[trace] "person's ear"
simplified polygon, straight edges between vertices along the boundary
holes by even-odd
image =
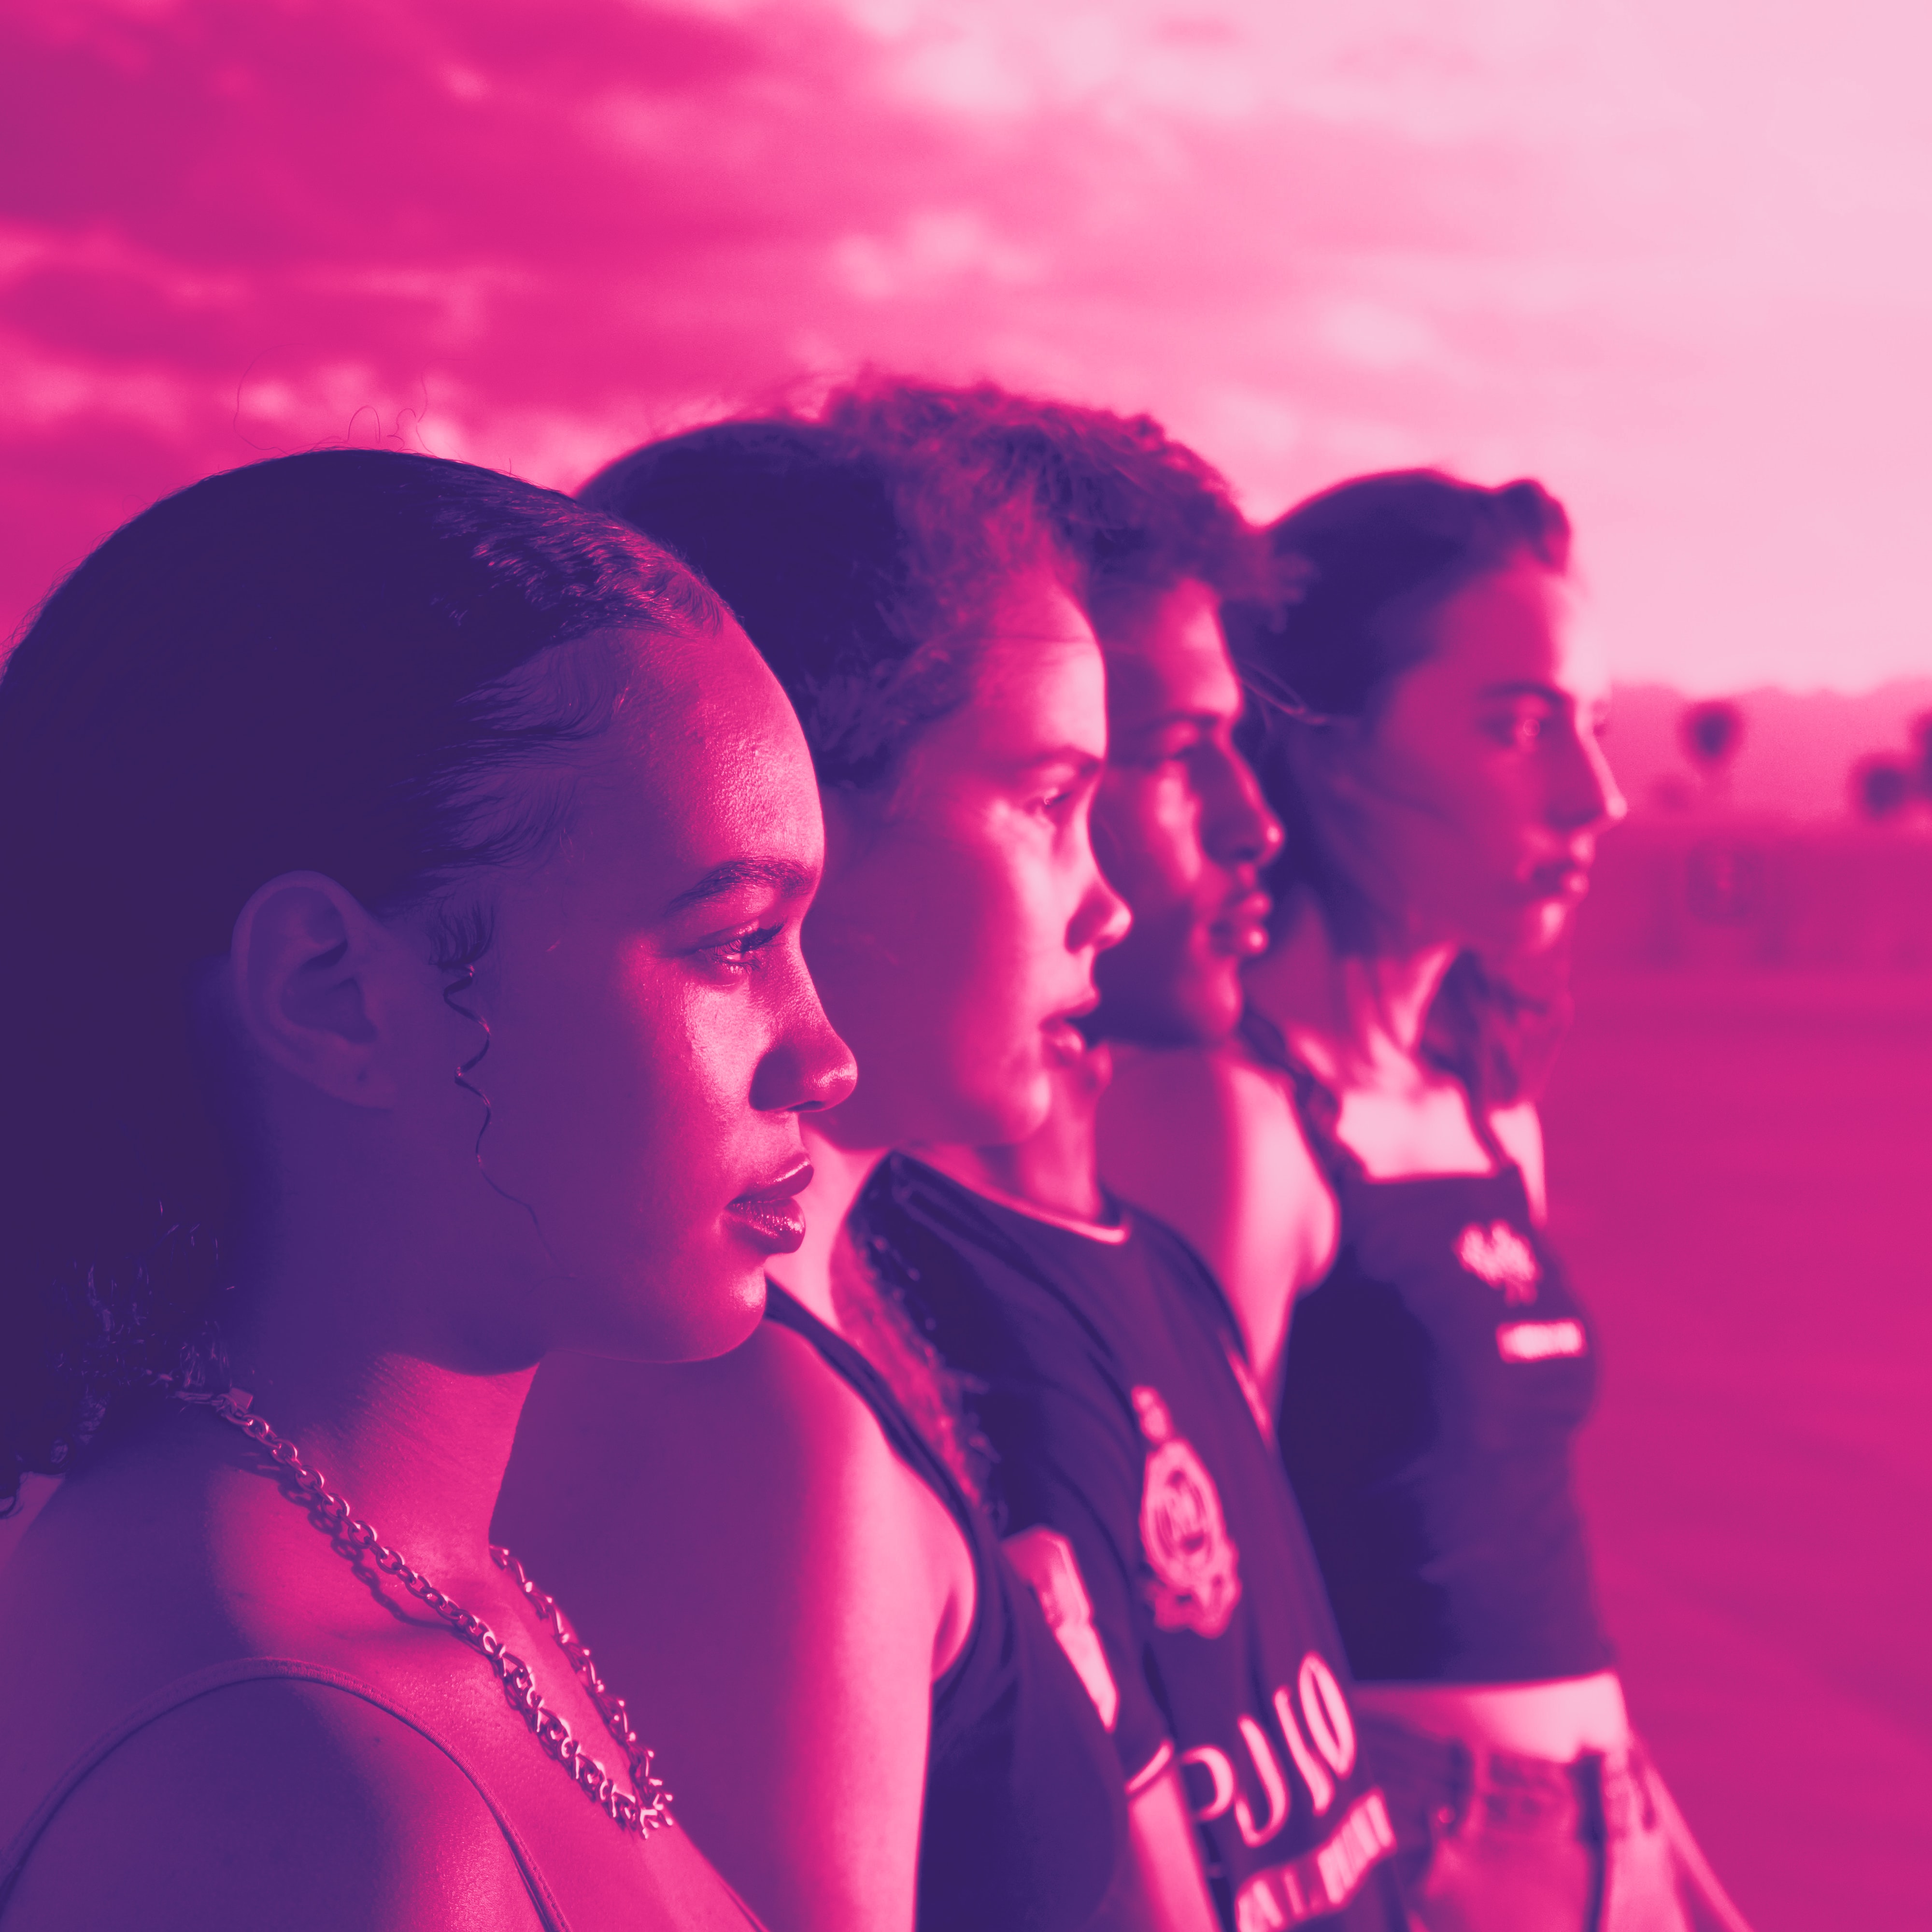
[[[393,1104],[399,1091],[388,1048],[410,964],[392,934],[337,881],[316,872],[291,872],[269,880],[253,895],[236,920],[229,961],[233,1006],[244,1038],[266,1060],[337,1100],[360,1106],[381,1108]]]

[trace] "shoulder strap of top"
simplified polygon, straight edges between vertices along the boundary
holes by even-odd
[[[543,1932],[569,1932],[564,1917],[520,1833],[484,1781],[452,1744],[410,1710],[366,1682],[325,1666],[286,1658],[248,1658],[219,1664],[176,1679],[153,1694],[96,1739],[68,1767],[21,1832],[0,1854],[0,1912],[3,1912],[29,1856],[57,1813],[87,1776],[122,1744],[148,1725],[191,1702],[230,1685],[266,1679],[314,1683],[361,1699],[406,1726],[438,1749],[467,1780],[490,1813],[516,1862]]]
[[[1280,1027],[1250,1003],[1244,1009],[1238,1030],[1242,1041],[1262,1064],[1282,1076],[1287,1083],[1289,1096],[1312,1152],[1333,1185],[1366,1179],[1366,1170],[1360,1159],[1339,1136],[1340,1101],[1332,1090],[1292,1049]]]
[[[822,1321],[778,1283],[768,1281],[766,1318],[800,1336],[854,1391],[873,1414],[893,1452],[932,1489],[958,1522],[970,1544],[976,1543],[976,1513],[956,1477],[914,1424],[886,1378],[855,1346]]]
[[[1340,1101],[1331,1089],[1293,1050],[1276,1023],[1251,1005],[1245,1009],[1238,1030],[1244,1042],[1259,1061],[1287,1081],[1292,1100],[1312,1149],[1332,1184],[1338,1187],[1343,1180],[1366,1181],[1370,1178],[1364,1162],[1339,1138]],[[1499,1173],[1516,1165],[1496,1135],[1490,1116],[1465,1089],[1466,1107],[1472,1132]]]

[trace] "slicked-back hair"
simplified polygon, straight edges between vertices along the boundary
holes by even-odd
[[[294,869],[328,874],[379,914],[424,904],[430,947],[453,971],[488,947],[488,912],[436,920],[460,881],[527,855],[556,828],[560,788],[524,783],[606,728],[626,700],[626,657],[615,648],[546,655],[605,631],[704,635],[721,621],[715,600],[683,568],[630,530],[553,493],[471,466],[395,452],[339,450],[279,458],[208,478],[155,505],[102,543],[49,598],[0,673],[0,1511],[15,1498],[22,1471],[57,1472],[130,1390],[225,1385],[224,1249],[237,1204],[190,1039],[189,985],[201,963],[226,953],[235,917],[260,884]]]

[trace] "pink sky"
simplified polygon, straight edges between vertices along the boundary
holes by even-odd
[[[1918,568],[1931,525],[1932,12],[1897,0],[13,0],[0,22],[1,628],[118,519],[206,470],[314,442],[392,439],[572,486],[604,458],[664,427],[793,392],[868,360],[952,377],[980,374],[1158,414],[1228,470],[1258,516],[1354,470],[1433,460],[1486,480],[1537,472],[1568,500],[1617,673],[1708,692],[1768,682],[1852,689],[1932,664]]]

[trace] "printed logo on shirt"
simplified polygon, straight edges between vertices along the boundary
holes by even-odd
[[[1498,1353],[1504,1361],[1532,1362],[1555,1358],[1581,1355],[1587,1352],[1587,1341],[1581,1324],[1574,1319],[1546,1322],[1522,1322],[1500,1324],[1495,1332]]]
[[[1498,1220],[1486,1228],[1474,1223],[1466,1227],[1457,1238],[1454,1252],[1463,1268],[1502,1293],[1508,1306],[1523,1305],[1535,1301],[1540,1268],[1532,1248],[1509,1223]]]
[[[1227,1532],[1217,1490],[1192,1445],[1174,1432],[1170,1415],[1156,1390],[1137,1386],[1131,1392],[1142,1434],[1151,1446],[1145,1463],[1140,1523],[1143,1551],[1154,1579],[1147,1587],[1157,1627],[1163,1630],[1191,1629],[1202,1637],[1216,1638],[1226,1630],[1240,1597],[1238,1549]]]
[[[1306,1919],[1341,1910],[1354,1895],[1370,1870],[1395,1847],[1395,1837],[1382,1792],[1376,1789],[1358,1799],[1324,1844],[1300,1857],[1256,1874],[1242,1886],[1235,1900],[1235,1932],[1279,1932]]]
[[[1270,1707],[1288,1764],[1298,1774],[1315,1816],[1324,1816],[1336,1798],[1338,1780],[1346,1778],[1357,1762],[1358,1747],[1352,1717],[1342,1686],[1320,1654],[1311,1650],[1302,1660],[1292,1696],[1288,1685],[1277,1687]],[[1252,1850],[1272,1840],[1288,1823],[1296,1802],[1287,1771],[1262,1721],[1244,1712],[1236,1724],[1254,1778],[1246,1790],[1231,1754],[1214,1745],[1197,1746],[1182,1754],[1183,1769],[1205,1774],[1208,1789],[1202,1793],[1198,1779],[1186,1780],[1191,1814],[1197,1822],[1208,1823],[1231,1813],[1242,1844]],[[1262,1802],[1258,1808],[1249,1801],[1256,1785]]]
[[[1014,1567],[1037,1598],[1046,1621],[1090,1696],[1106,1730],[1112,1732],[1118,1712],[1119,1691],[1093,1622],[1091,1606],[1071,1544],[1058,1532],[1041,1524],[1006,1539],[1004,1546]]]

